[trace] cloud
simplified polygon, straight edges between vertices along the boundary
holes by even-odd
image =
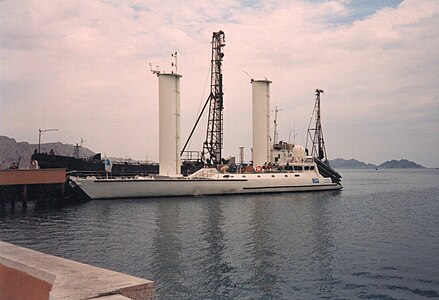
[[[303,143],[313,104],[313,93],[316,88],[323,88],[323,124],[330,156],[354,157],[376,163],[389,158],[409,158],[428,165],[437,166],[439,153],[427,148],[439,149],[438,133],[439,39],[439,4],[435,2],[404,1],[392,7],[370,7],[367,13],[358,14],[360,7],[355,7],[355,1],[244,1],[240,3],[235,1],[149,1],[144,4],[134,1],[66,1],[54,3],[50,1],[1,1],[0,6],[0,55],[3,59],[0,71],[0,129],[2,133],[20,140],[35,142],[38,136],[38,128],[60,128],[59,133],[47,134],[44,138],[76,144],[84,136],[90,149],[116,156],[158,160],[157,78],[149,72],[149,63],[160,65],[160,69],[170,71],[171,53],[178,50],[178,71],[181,75],[182,141],[186,138],[195,121],[200,104],[207,98],[207,90],[203,95],[210,62],[211,32],[221,29],[226,33],[224,68],[225,100],[225,153],[237,156],[239,146],[245,146],[248,161],[251,144],[251,86],[244,70],[256,78],[272,79],[272,106],[276,105],[283,110],[279,115],[280,139],[287,139],[293,126],[299,134],[297,140]],[[192,149],[201,149],[206,127],[203,123],[191,144]]]

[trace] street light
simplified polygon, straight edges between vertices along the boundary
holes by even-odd
[[[40,153],[41,138],[41,134],[45,132],[52,131],[58,131],[58,129],[39,129],[39,140],[38,149],[38,153]]]

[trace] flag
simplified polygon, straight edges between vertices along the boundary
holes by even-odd
[[[112,163],[110,159],[105,159],[105,168],[106,172],[111,173],[112,167]]]

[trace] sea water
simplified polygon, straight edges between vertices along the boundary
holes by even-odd
[[[0,213],[0,240],[43,252],[156,281],[155,299],[418,299],[439,297],[439,170],[341,170],[344,187],[342,191],[253,195],[98,201],[93,201],[56,210],[44,210],[30,207],[26,211],[4,212]]]

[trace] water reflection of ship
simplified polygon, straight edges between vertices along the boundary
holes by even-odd
[[[172,201],[161,201],[157,203],[156,218],[156,228],[154,237],[152,239],[152,253],[153,259],[151,269],[154,278],[157,283],[156,292],[160,295],[172,298],[175,296],[185,294],[185,290],[182,278],[183,269],[184,269],[180,255],[181,255],[182,249],[184,242],[181,238],[179,233],[180,221],[180,207]]]
[[[331,215],[328,211],[329,207],[331,204],[329,194],[323,196],[320,194],[310,201],[307,202],[309,211],[310,222],[309,226],[310,230],[310,239],[312,242],[312,252],[311,256],[314,263],[312,267],[316,281],[320,281],[320,292],[325,294],[329,298],[333,297],[334,284],[337,279],[333,272],[334,268],[333,264],[334,256],[334,246],[333,230],[331,222],[332,220],[327,217]]]
[[[226,233],[225,227],[227,222],[224,215],[224,210],[221,199],[217,198],[203,203],[203,210],[201,216],[201,221],[203,225],[202,233],[203,239],[206,244],[203,259],[200,264],[204,275],[206,274],[201,283],[209,293],[205,298],[221,299],[222,297],[226,298],[230,297],[235,287],[233,274],[236,270],[227,256],[230,250],[226,244],[227,238],[225,237]]]
[[[279,287],[278,269],[279,264],[278,262],[279,250],[275,241],[276,235],[274,231],[276,221],[273,210],[272,203],[272,199],[258,199],[258,201],[253,201],[250,219],[251,237],[252,242],[249,249],[251,256],[251,267],[252,271],[251,284],[256,286],[263,295],[263,299],[276,298],[280,298],[281,293]]]

